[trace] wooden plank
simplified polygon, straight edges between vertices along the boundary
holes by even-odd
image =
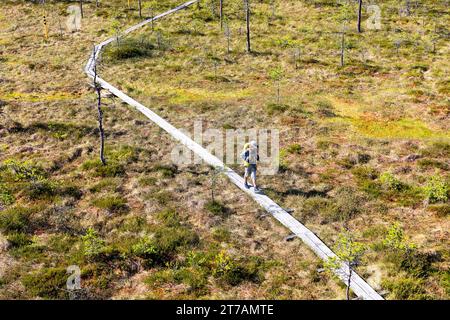
[[[296,235],[322,259],[325,260],[337,256],[325,244],[322,240],[267,196],[263,194],[258,194],[245,187],[243,178],[201,146],[173,126],[168,122],[149,109],[110,84],[98,76],[96,81],[104,88],[131,106],[135,108],[181,143],[198,155],[207,163],[215,168],[220,168],[232,183],[252,198],[284,226],[290,230]],[[350,286],[357,296],[363,299],[372,300],[384,300],[381,296],[355,272],[353,272]],[[114,41],[114,36],[95,46],[95,50],[91,55],[84,71],[92,78],[94,77],[94,66],[100,55],[103,47]],[[130,33],[151,22],[178,11],[184,9],[197,2],[199,0],[192,0],[164,13],[142,22],[124,31],[123,35]],[[348,277],[349,269],[347,265],[343,264],[334,272],[345,284]]]

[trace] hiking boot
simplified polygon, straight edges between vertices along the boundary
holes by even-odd
[[[248,189],[250,188],[250,185],[248,183],[244,183],[245,188]]]

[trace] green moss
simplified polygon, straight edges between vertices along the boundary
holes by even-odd
[[[449,133],[433,131],[423,122],[419,120],[405,119],[394,121],[385,121],[370,119],[360,119],[353,119],[351,122],[359,131],[367,137],[378,138],[394,138],[415,139],[434,138],[449,137]]]

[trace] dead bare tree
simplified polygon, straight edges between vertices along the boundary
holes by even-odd
[[[219,9],[220,23],[220,27],[222,31],[223,28],[223,0],[219,0]]]
[[[81,17],[84,18],[83,4],[83,0],[79,0],[80,11],[81,13]]]
[[[97,64],[95,61],[94,68],[94,73],[93,86],[95,91],[97,95],[97,105],[98,119],[100,138],[100,159],[103,165],[106,165],[106,160],[104,156],[105,137],[103,125],[103,112],[101,108],[102,102],[101,92],[102,88],[100,84],[99,84],[97,80],[98,76],[97,69]],[[97,51],[97,49],[94,45],[94,49],[93,53],[94,57],[96,57]]]
[[[251,51],[251,46],[250,27],[250,3],[249,1],[251,0],[244,0],[245,7],[246,25],[247,46],[247,52],[250,53]]]
[[[340,66],[343,67],[344,67],[345,61],[344,63],[345,47],[345,27],[344,27],[341,33],[341,45],[340,62]]]
[[[142,5],[141,0],[138,0],[139,17],[142,18]]]
[[[359,0],[358,17],[358,32],[361,33],[362,31],[361,25],[362,19],[362,12],[363,0]]]

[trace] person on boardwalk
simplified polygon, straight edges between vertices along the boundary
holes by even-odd
[[[253,183],[254,191],[256,192],[261,190],[257,187],[256,179],[257,165],[257,161],[259,161],[258,146],[255,140],[249,143],[245,143],[241,156],[244,161],[245,172],[244,177],[244,184],[247,189],[251,188],[248,182],[248,178],[251,177]]]

